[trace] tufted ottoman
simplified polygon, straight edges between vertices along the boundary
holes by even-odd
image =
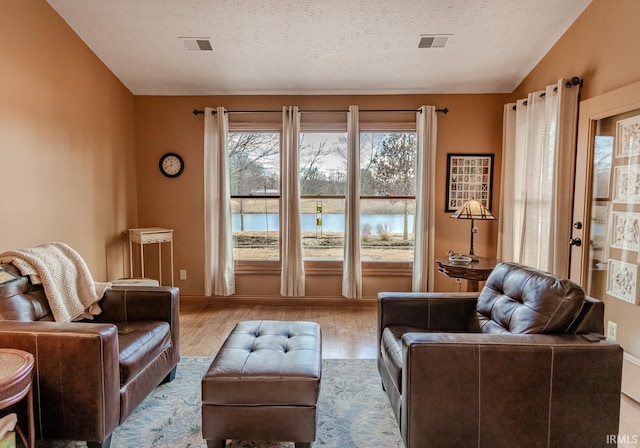
[[[321,333],[319,324],[313,322],[260,320],[239,322],[227,338],[202,380],[202,432],[209,448],[226,446],[226,439],[294,441],[297,448],[310,446],[316,435],[316,412],[321,376]]]

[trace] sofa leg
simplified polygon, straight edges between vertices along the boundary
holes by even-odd
[[[177,364],[167,375],[161,382],[160,384],[164,384],[173,381],[176,375],[177,368]]]
[[[207,448],[225,448],[226,446],[226,439],[208,439],[206,440],[207,444]]]
[[[110,448],[111,442],[111,435],[112,437],[111,433],[103,442],[91,441],[87,441],[87,448]]]
[[[311,447],[311,443],[309,442],[295,442],[295,448],[309,448]]]

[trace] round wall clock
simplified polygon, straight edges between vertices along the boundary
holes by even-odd
[[[184,169],[184,162],[181,156],[175,153],[170,152],[165,154],[160,158],[159,163],[159,168],[162,174],[167,177],[172,178],[177,177],[181,175]]]

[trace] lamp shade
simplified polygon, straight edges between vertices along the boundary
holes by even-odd
[[[450,217],[453,219],[494,220],[496,220],[496,218],[479,200],[475,199],[469,200],[459,209]]]

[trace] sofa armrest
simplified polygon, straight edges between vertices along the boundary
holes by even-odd
[[[623,352],[619,345],[610,341],[591,342],[579,335],[502,335],[480,334],[408,333],[403,336],[403,352],[401,430],[408,447],[456,445],[491,446],[519,446],[523,440],[540,440],[551,446],[588,446],[581,441],[605,441],[607,434],[617,434],[620,408],[620,390]]]
[[[64,439],[67,434],[74,434],[86,440],[103,440],[118,426],[120,413],[119,396],[120,385],[118,339],[116,326],[107,324],[4,321],[0,321],[0,345],[26,351],[34,355],[34,406],[43,439]]]

